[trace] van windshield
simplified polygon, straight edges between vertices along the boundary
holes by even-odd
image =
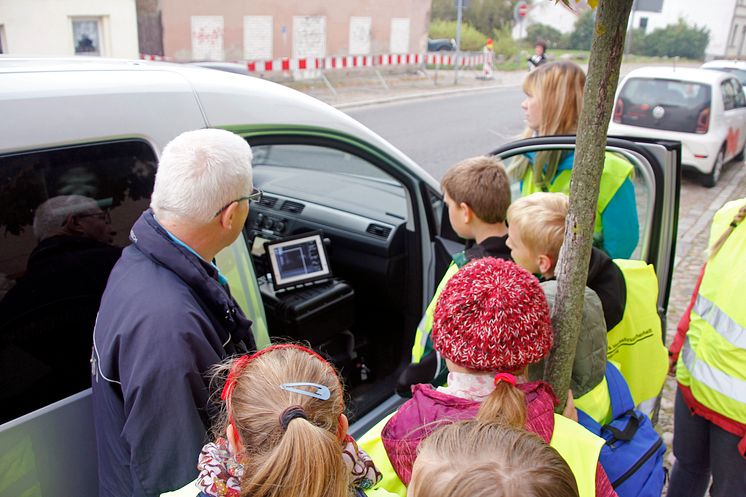
[[[614,114],[614,121],[622,124],[673,131],[696,133],[706,132],[706,126],[702,124],[708,122],[711,100],[711,90],[709,85],[691,82],[664,79],[644,78],[632,78],[626,82],[617,101]]]

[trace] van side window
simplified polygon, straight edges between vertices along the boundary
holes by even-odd
[[[93,326],[100,301],[109,273],[128,241],[128,234],[135,220],[148,206],[153,186],[157,159],[149,145],[140,141],[123,141],[12,154],[0,157],[0,424],[90,387],[90,362]]]

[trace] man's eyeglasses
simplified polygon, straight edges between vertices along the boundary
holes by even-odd
[[[107,223],[111,223],[111,218],[110,213],[107,209],[102,211],[93,213],[83,214],[76,214],[75,217],[80,218],[91,217],[95,217]]]
[[[250,202],[260,202],[263,195],[262,191],[256,188],[253,188],[251,194],[244,196],[238,198],[230,202],[224,206],[216,212],[215,217],[219,215],[232,204],[236,202],[240,202],[244,200],[248,200]]]

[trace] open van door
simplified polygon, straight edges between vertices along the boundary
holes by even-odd
[[[639,140],[622,139],[610,137],[607,141],[606,151],[622,157],[634,166],[633,181],[639,230],[639,239],[630,259],[641,260],[653,265],[659,282],[658,307],[665,333],[665,321],[675,256],[681,174],[680,143],[667,141]],[[507,165],[525,154],[558,150],[569,152],[574,151],[576,138],[572,136],[556,136],[526,139],[507,144],[492,152]],[[515,182],[513,190],[515,199],[520,193],[519,184]]]
[[[644,261],[654,266],[659,281],[658,310],[663,322],[662,330],[666,330],[665,321],[673,269],[677,229],[681,170],[679,142],[628,140],[610,137],[607,141],[607,151],[621,156],[634,166],[633,180],[639,228],[639,240],[631,258]],[[432,209],[429,219],[432,237],[433,285],[429,290],[428,303],[450,260],[448,257],[464,249],[464,240],[460,239],[450,225],[447,208],[440,195],[433,191],[431,187],[425,185],[421,187],[428,192]],[[512,161],[528,153],[553,150],[574,151],[576,139],[573,135],[525,139],[507,144],[489,154],[499,157],[507,166]],[[359,437],[369,431],[375,432],[390,413],[406,399],[393,394],[389,399],[352,425],[349,432],[354,436]],[[513,199],[520,195],[519,181],[512,185]]]

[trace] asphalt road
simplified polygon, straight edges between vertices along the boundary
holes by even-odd
[[[433,98],[378,105],[345,110],[347,113],[389,141],[438,179],[452,165],[462,159],[490,152],[502,144],[517,139],[524,127],[523,112],[519,106],[525,95],[519,87],[515,87]]]

